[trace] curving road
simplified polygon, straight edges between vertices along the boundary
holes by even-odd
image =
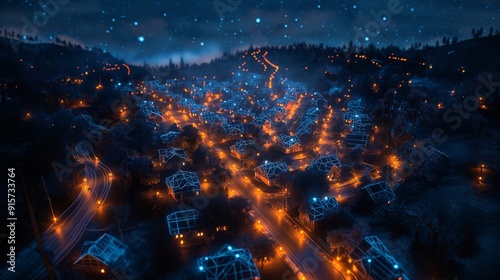
[[[56,265],[65,258],[78,242],[82,236],[88,224],[101,205],[105,200],[110,190],[112,182],[112,176],[111,171],[108,167],[98,160],[90,146],[90,150],[85,145],[77,145],[76,149],[78,161],[85,165],[85,179],[81,190],[78,196],[71,206],[58,217],[56,222],[51,225],[46,231],[42,233],[42,239],[47,256],[51,259],[53,264]],[[47,270],[44,266],[37,248],[36,242],[33,242],[17,254],[16,263],[16,272],[14,273],[3,269],[0,279],[28,279],[32,280],[44,278],[47,274]]]

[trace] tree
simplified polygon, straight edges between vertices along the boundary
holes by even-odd
[[[250,253],[251,251],[253,257],[259,262],[261,263],[261,270],[263,266],[265,261],[270,261],[271,258],[275,257],[276,253],[276,243],[272,240],[269,238],[265,236],[261,236],[254,238],[253,243],[253,244],[250,248]]]
[[[186,152],[190,153],[197,149],[199,144],[201,143],[201,137],[199,133],[198,129],[191,125],[186,125],[188,126],[183,127],[180,137],[181,141],[181,144],[183,148]]]
[[[180,69],[186,68],[185,67],[185,65],[183,57],[181,57],[180,60]]]
[[[324,173],[316,170],[309,169],[304,171],[297,171],[293,177],[292,184],[291,198],[293,203],[298,207],[304,204],[310,199],[314,197],[322,197],[329,189],[329,184]]]
[[[133,157],[130,156],[126,158],[122,164],[126,172],[127,182],[128,186],[136,185],[141,186],[150,186],[159,183],[159,176],[154,173],[152,160],[148,158],[143,156],[139,156]]]
[[[337,257],[342,257],[346,255],[354,249],[353,245],[350,239],[350,231],[346,229],[339,229],[335,230],[327,231],[327,235],[326,239],[329,244],[330,244],[330,248],[331,252],[337,252]]]
[[[367,236],[370,230],[369,226],[363,222],[357,222],[350,228],[344,228],[328,231],[326,239],[330,246],[331,253],[337,251],[337,257],[342,257],[347,256],[350,252],[356,248],[358,244],[362,241],[365,236]]]
[[[412,138],[413,137],[416,129],[419,124],[426,120],[430,119],[436,111],[434,107],[427,102],[426,101],[427,95],[425,92],[418,90],[411,90],[410,95],[409,93],[405,100],[401,105],[400,110],[401,114],[401,118],[407,123],[408,128],[408,132]]]
[[[481,28],[477,31],[477,37],[480,38],[483,34],[484,30],[483,27],[479,27]]]
[[[386,133],[386,140],[388,144],[390,137],[390,130],[392,127],[395,119],[397,115],[396,109],[399,105],[398,101],[396,100],[392,88],[384,94],[383,98],[379,99],[376,103],[372,112],[373,118],[374,116],[374,121],[378,123],[382,126]]]

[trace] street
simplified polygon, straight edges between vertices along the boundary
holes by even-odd
[[[85,178],[80,192],[78,196],[71,206],[63,212],[51,226],[41,234],[43,243],[47,257],[52,260],[53,265],[57,265],[60,261],[64,259],[80,240],[88,224],[94,215],[105,200],[110,190],[112,181],[112,175],[109,168],[97,159],[93,151],[88,151],[86,147],[79,145],[77,148],[78,160],[85,165]],[[3,279],[28,279],[32,280],[44,278],[47,274],[47,270],[44,266],[37,248],[36,242],[34,241],[18,253],[16,261],[16,270],[15,274],[4,269],[0,278]]]

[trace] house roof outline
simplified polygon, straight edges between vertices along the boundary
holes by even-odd
[[[165,149],[159,149],[158,152],[160,158],[163,162],[167,162],[172,159],[172,158],[177,157],[184,160],[187,160],[186,154],[184,149],[172,147]]]
[[[396,201],[396,196],[385,181],[381,181],[383,182],[378,182],[367,185],[363,187],[362,188],[362,189],[367,191],[374,203],[378,205],[381,204],[393,202],[395,199]]]
[[[249,250],[245,249],[238,249],[228,245],[224,245],[216,254],[198,259],[197,264],[200,272],[206,272],[206,280],[247,280],[260,279],[260,274],[253,260],[253,258]]]
[[[172,188],[175,193],[183,192],[181,193],[196,191],[200,191],[201,188],[198,177],[196,172],[194,172],[179,170],[173,175],[166,178],[165,182],[167,186]]]
[[[288,167],[286,163],[284,162],[270,162],[266,160],[266,161],[255,169],[270,180],[272,180],[276,179],[277,175],[283,172],[287,172],[288,171]]]
[[[387,248],[377,236],[367,236],[362,240],[354,250],[350,253],[350,257],[358,268],[366,275],[376,280],[389,279],[396,279],[401,276],[403,280],[407,280],[409,279],[403,271],[401,266],[392,255]]]
[[[106,233],[101,236],[101,237],[94,241],[85,241],[82,247],[81,255],[75,260],[74,264],[75,264],[85,257],[89,255],[97,259],[101,262],[107,266],[111,266],[117,262],[125,253],[128,247],[128,246],[113,236]]]
[[[169,228],[169,234],[172,236],[189,232],[195,230],[200,227],[202,223],[200,214],[197,210],[193,209],[188,209],[190,210],[177,211],[170,214],[166,218],[167,224]]]
[[[333,213],[339,209],[339,204],[334,197],[326,197],[326,195],[323,199],[313,198],[309,200],[307,205],[305,209],[303,209],[307,214],[310,221],[318,221],[324,219],[329,215]]]
[[[332,154],[326,156],[314,158],[310,163],[308,167],[310,169],[317,170],[322,172],[327,173],[335,166],[340,169],[341,169],[342,165],[340,160],[338,156],[336,154]]]
[[[278,145],[286,149],[288,149],[297,144],[302,144],[302,143],[298,137],[299,136],[290,136],[285,134],[281,134],[278,136],[277,143]]]
[[[235,150],[236,151],[240,154],[243,154],[248,146],[253,146],[256,144],[254,140],[248,140],[238,139],[230,148],[231,150]]]
[[[168,144],[173,143],[176,139],[181,133],[179,132],[174,131],[170,131],[160,136],[160,138],[164,144]]]

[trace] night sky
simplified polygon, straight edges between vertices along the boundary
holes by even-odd
[[[295,42],[320,43],[331,46],[342,46],[352,40],[359,45],[372,43],[379,46],[394,45],[408,47],[416,41],[433,45],[444,36],[456,36],[460,39],[470,39],[471,29],[483,26],[487,35],[489,28],[500,29],[499,19],[500,1],[490,0],[446,0],[434,1],[414,0],[327,1],[301,0],[275,1],[232,0],[178,1],[51,0],[31,1],[3,0],[0,4],[0,28],[18,31],[24,29],[30,35],[37,35],[39,40],[52,41],[56,36],[92,47],[99,47],[130,63],[166,63],[171,56],[177,62],[182,55],[188,63],[207,61],[220,55],[225,51],[233,51],[253,46],[291,44]],[[32,24],[32,28],[25,28],[26,21]],[[48,3],[43,15],[42,3]],[[57,10],[49,3],[57,3]],[[390,2],[395,2],[389,10]]]

